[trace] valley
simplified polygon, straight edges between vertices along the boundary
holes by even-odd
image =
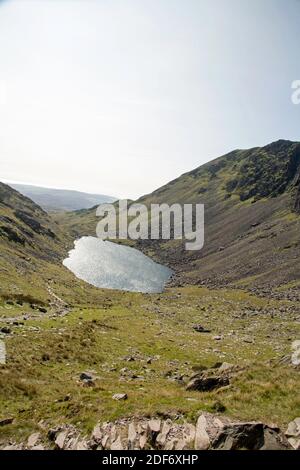
[[[126,242],[176,272],[175,277],[162,293],[148,294],[95,288],[77,278],[61,264],[77,237],[95,234],[96,223],[95,208],[73,212],[49,214],[8,186],[0,183],[0,345],[5,345],[5,358],[0,366],[0,447],[28,448],[28,438],[45,448],[58,448],[63,436],[56,442],[61,432],[80,437],[81,446],[88,446],[95,426],[109,423],[109,445],[127,445],[112,427],[146,420],[169,421],[170,428],[196,424],[204,412],[225,420],[260,421],[285,431],[289,423],[300,415],[299,382],[299,365],[293,359],[293,343],[300,338],[299,275],[299,143],[280,141],[264,148],[233,152],[187,174],[139,200],[147,205],[153,202],[200,202],[205,204],[206,218],[205,246],[201,252],[185,252],[180,241],[132,241]],[[175,437],[170,445],[177,446]],[[36,441],[31,436],[38,433]]]

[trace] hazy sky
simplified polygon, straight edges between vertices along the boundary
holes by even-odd
[[[184,172],[233,149],[263,145],[280,138],[300,140],[300,107],[291,103],[291,82],[300,78],[300,0],[31,0],[0,0],[0,178],[54,187],[69,188],[133,198],[153,190]]]

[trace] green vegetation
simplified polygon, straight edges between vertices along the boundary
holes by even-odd
[[[6,340],[8,359],[7,365],[1,366],[0,383],[1,415],[15,417],[14,423],[1,429],[4,439],[9,435],[23,437],[33,431],[40,420],[45,420],[49,426],[62,423],[70,423],[89,431],[97,421],[132,415],[182,414],[192,419],[202,410],[212,410],[221,403],[229,416],[245,419],[258,419],[283,425],[300,414],[300,402],[297,390],[299,373],[290,365],[280,364],[279,359],[290,353],[291,337],[300,333],[300,325],[289,316],[280,313],[282,308],[294,307],[290,302],[268,301],[239,291],[223,290],[212,290],[196,288],[169,289],[162,295],[147,295],[105,291],[106,301],[91,308],[85,305],[75,305],[66,316],[51,317],[51,312],[42,317],[29,319],[23,324],[12,326],[12,333]],[[199,366],[208,367],[224,361],[240,365],[243,369],[229,387],[212,392],[186,392],[184,384]],[[90,371],[96,378],[94,387],[87,387],[78,379],[83,371]],[[129,398],[124,402],[114,402],[112,394],[125,391]],[[197,333],[192,327],[199,323],[210,329],[212,333]],[[19,315],[20,307],[12,306],[15,315]],[[223,336],[220,342],[212,339],[217,335]],[[175,380],[183,375],[183,381]]]

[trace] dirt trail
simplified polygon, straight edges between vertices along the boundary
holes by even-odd
[[[47,316],[50,317],[60,316],[64,316],[68,314],[70,310],[69,306],[58,296],[53,292],[52,288],[48,284],[47,289],[49,294],[52,299],[49,303],[49,307],[47,313],[36,311],[32,313],[26,312],[21,315],[12,317],[0,317],[0,321],[7,323],[20,322],[24,320],[30,320],[44,318]]]

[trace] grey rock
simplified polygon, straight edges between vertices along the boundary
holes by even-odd
[[[210,440],[209,436],[207,432],[207,428],[208,424],[205,415],[201,415],[198,419],[196,427],[195,438],[195,449],[198,450],[207,450],[210,446]]]
[[[115,400],[119,401],[128,399],[128,395],[125,393],[119,393],[115,394],[111,397]]]
[[[64,430],[64,431],[59,432],[55,440],[55,444],[57,448],[61,450],[65,448],[64,447],[66,443],[66,439],[69,431],[68,430]]]
[[[124,450],[120,436],[119,436],[111,445],[110,449],[113,450]]]
[[[27,447],[30,448],[31,448],[35,447],[40,439],[40,433],[36,432],[38,433],[33,433],[33,434],[29,436],[27,443]]]
[[[92,380],[93,378],[94,377],[90,374],[86,372],[82,372],[80,375],[80,380],[84,381],[85,380]]]
[[[209,391],[223,387],[229,385],[230,381],[228,376],[224,375],[207,375],[206,373],[202,373],[196,375],[192,377],[186,388],[187,391],[203,391],[201,392]]]
[[[293,449],[298,450],[300,450],[300,418],[298,417],[288,424],[288,427],[285,433],[285,434],[288,439],[289,444],[291,445]]]

